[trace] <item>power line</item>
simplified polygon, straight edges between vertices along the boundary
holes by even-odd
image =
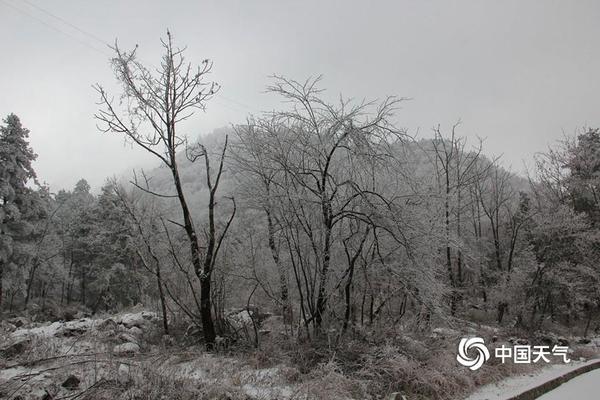
[[[54,31],[64,35],[69,38],[76,41],[80,44],[92,50],[100,53],[106,56],[111,57],[109,53],[98,48],[86,42],[67,32],[66,32],[42,19],[37,16],[30,13],[22,9],[11,3],[7,0],[0,0],[4,4],[21,14],[26,16],[49,28]],[[29,4],[31,3],[24,0]]]
[[[111,58],[114,56],[104,49],[100,49],[81,39],[69,33],[33,14],[20,8],[6,0],[0,0],[0,1],[19,13],[26,16],[47,27],[67,37],[92,50]],[[85,30],[65,19],[48,10],[37,5],[28,0],[21,0],[27,5],[71,28],[106,47],[111,47],[108,43],[96,35]],[[234,110],[231,106],[226,106],[223,102],[228,102],[236,108],[250,110],[253,108],[242,102],[230,98],[221,94],[217,94],[216,98],[224,107]],[[146,64],[156,68],[151,62]]]
[[[98,42],[106,46],[110,46],[107,42],[95,35],[89,32],[88,32],[72,23],[61,17],[56,15],[45,9],[33,3],[28,0],[21,0],[26,3],[32,7],[57,20],[70,27],[81,33]]]

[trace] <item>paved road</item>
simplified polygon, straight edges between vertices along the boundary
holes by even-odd
[[[600,399],[600,369],[597,369],[579,376],[567,382],[550,392],[538,398],[538,400],[596,400]]]

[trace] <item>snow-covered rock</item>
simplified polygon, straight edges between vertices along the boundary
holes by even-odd
[[[143,312],[131,313],[123,314],[120,318],[118,322],[123,325],[127,328],[137,327],[138,328],[143,328],[148,325],[154,321],[158,318],[156,313],[152,312],[142,311]]]
[[[121,363],[118,368],[117,373],[117,380],[119,383],[124,384],[128,383],[131,379],[130,368],[128,365],[124,364]]]
[[[137,343],[128,342],[115,346],[112,352],[116,355],[120,355],[127,356],[134,355],[140,352],[140,347]]]
[[[129,327],[128,333],[133,336],[138,338],[142,336],[143,332],[139,327],[135,326],[134,326],[130,328]]]

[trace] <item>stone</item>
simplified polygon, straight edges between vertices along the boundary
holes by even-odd
[[[129,334],[130,334],[136,337],[141,337],[143,333],[142,329],[136,326],[134,326],[128,329]]]
[[[114,354],[118,355],[127,356],[131,356],[136,354],[140,352],[140,346],[135,343],[129,342],[127,343],[121,344],[114,347],[113,352]]]
[[[97,325],[97,329],[101,331],[113,331],[117,329],[117,323],[111,318],[107,318],[101,322]]]
[[[15,325],[3,320],[4,321],[0,321],[0,329],[1,329],[6,332],[14,332],[17,328]]]
[[[0,354],[3,358],[10,359],[24,352],[30,344],[30,339],[22,338],[1,349],[0,350]]]
[[[137,313],[133,314],[126,314],[121,317],[120,322],[123,325],[127,328],[136,327],[140,327],[147,323],[147,320],[143,318],[142,313]]]
[[[173,346],[175,342],[173,337],[169,335],[166,334],[162,336],[161,340],[162,344],[166,347],[170,347]]]
[[[8,322],[18,328],[23,327],[23,326],[28,324],[29,322],[29,320],[23,317],[15,317],[8,320]]]
[[[117,381],[122,384],[126,384],[130,382],[131,378],[130,372],[130,368],[128,365],[124,364],[120,364],[118,368],[117,375]]]
[[[124,332],[119,334],[118,339],[124,343],[136,343],[138,342],[136,338],[132,335]]]
[[[193,324],[192,324],[188,326],[185,332],[185,336],[188,337],[199,336],[202,334],[202,330],[197,326]]]
[[[145,311],[141,313],[143,319],[150,321],[155,320],[158,318],[156,313],[152,312]]]
[[[563,337],[559,337],[557,340],[558,345],[561,346],[569,346],[569,340]]]
[[[78,388],[81,380],[74,375],[69,375],[66,379],[61,385],[63,387],[69,390],[74,390]]]

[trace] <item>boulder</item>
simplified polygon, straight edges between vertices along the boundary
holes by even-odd
[[[66,322],[60,331],[60,334],[65,337],[79,336],[87,332],[91,324],[90,320],[86,318],[75,321]]]
[[[135,326],[132,327],[128,329],[128,333],[133,336],[138,338],[142,336],[143,332],[139,327]]]
[[[432,335],[430,335],[434,338],[442,338],[442,339],[460,336],[460,333],[454,329],[441,327],[437,327],[432,330]]]
[[[61,385],[63,387],[69,390],[74,390],[78,388],[81,380],[74,375],[69,375],[66,379]]]
[[[124,364],[120,364],[117,371],[117,381],[122,384],[126,384],[130,382],[131,378],[130,372],[130,368],[128,365]]]
[[[135,327],[139,328],[143,328],[149,325],[156,320],[156,313],[148,312],[140,312],[136,313],[130,313],[122,315],[119,321],[119,323],[129,329],[130,328]]]
[[[128,333],[127,333],[124,332],[119,334],[118,338],[121,342],[126,343],[136,343],[139,341],[134,336]]]
[[[169,347],[173,346],[175,342],[173,337],[165,334],[161,337],[161,341],[162,343],[165,347]]]
[[[252,326],[253,322],[253,316],[256,314],[251,310],[242,310],[240,311],[233,312],[227,315],[227,319],[230,324],[236,329],[241,329],[245,327]]]
[[[14,332],[17,328],[16,326],[12,324],[7,321],[2,320],[1,322],[0,320],[0,329],[5,332]]]
[[[114,319],[110,318],[108,318],[98,323],[97,328],[98,330],[103,331],[113,331],[117,329],[117,324]]]
[[[157,319],[158,319],[158,317],[156,313],[147,311],[143,311],[141,314],[143,319],[147,320],[148,321],[153,321]]]
[[[569,346],[569,340],[563,337],[559,337],[557,340],[558,345],[561,346]]]
[[[200,336],[202,335],[202,331],[197,325],[193,324],[192,324],[188,326],[185,332],[185,336],[188,337],[193,337]]]
[[[24,317],[15,317],[10,319],[9,318],[8,322],[18,328],[23,327],[31,322],[26,318]]]
[[[140,346],[135,343],[129,342],[127,343],[121,344],[114,347],[113,352],[116,355],[127,356],[131,356],[136,354],[140,352]]]
[[[8,345],[1,349],[0,350],[0,356],[6,359],[10,359],[24,352],[30,344],[30,340],[26,338],[21,338]]]

